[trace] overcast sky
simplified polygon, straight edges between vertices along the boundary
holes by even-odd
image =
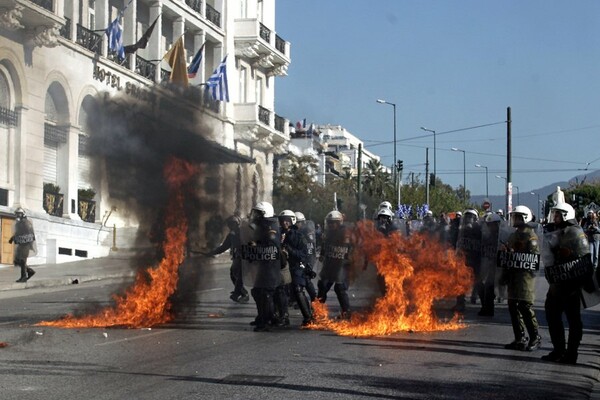
[[[380,156],[387,166],[393,163],[393,106],[375,102],[380,99],[396,104],[397,130],[397,158],[403,160],[405,180],[408,172],[425,174],[425,147],[429,147],[430,173],[434,167],[433,135],[419,128],[423,126],[436,131],[436,169],[439,178],[455,187],[463,183],[463,153],[450,150],[454,147],[465,151],[467,188],[474,194],[486,194],[485,168],[477,168],[474,164],[487,165],[490,195],[503,193],[504,180],[495,175],[506,176],[506,108],[512,107],[513,182],[522,193],[584,173],[583,168],[600,169],[600,0],[561,1],[543,0],[468,1],[376,0],[365,2],[342,0],[278,0],[276,33],[291,43],[291,63],[287,77],[276,78],[276,113],[294,122],[306,118],[309,123],[341,125],[365,142],[367,148]]]

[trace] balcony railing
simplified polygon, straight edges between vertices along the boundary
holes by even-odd
[[[169,82],[171,72],[161,68],[160,73],[160,81],[161,83],[165,83]]]
[[[128,56],[126,55],[124,59],[119,59],[118,54],[114,51],[112,51],[107,54],[107,58],[112,61],[122,66],[126,66],[127,64]]]
[[[268,43],[270,43],[271,31],[271,30],[261,23],[260,24],[260,28],[259,33],[260,37]]]
[[[0,124],[6,125],[9,126],[17,126],[18,122],[18,114],[16,111],[5,108],[0,106]]]
[[[275,129],[280,132],[283,133],[285,132],[285,119],[282,117],[275,114]]]
[[[259,121],[263,123],[268,126],[270,126],[270,116],[271,112],[267,109],[262,106],[258,106],[258,115]]]
[[[77,43],[89,50],[100,55],[102,47],[102,36],[95,33],[79,24],[77,24]]]
[[[58,126],[48,123],[44,123],[44,139],[45,143],[54,143],[63,144],[67,142],[68,132],[68,128],[63,126]]]
[[[276,35],[275,46],[277,50],[281,53],[285,55],[285,40],[283,39],[278,35]]]
[[[202,6],[202,1],[200,0],[185,0],[185,3],[191,8],[198,13],[201,14]]]
[[[29,0],[36,4],[40,6],[49,11],[53,12],[53,0]]]
[[[71,39],[71,21],[69,18],[65,17],[65,25],[62,27],[61,28],[59,32],[61,36],[67,39]]]
[[[206,18],[211,22],[216,25],[216,26],[221,27],[221,14],[211,6],[207,4],[206,5]]]
[[[206,90],[204,86],[202,86],[198,88],[199,94],[201,98],[201,102],[202,106],[218,114],[220,111],[220,102],[216,100],[213,99],[211,94],[210,92]]]
[[[157,66],[141,57],[136,55],[136,73],[144,77],[153,81],[155,80],[156,68]]]

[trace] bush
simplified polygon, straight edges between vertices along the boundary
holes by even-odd
[[[96,194],[95,190],[91,188],[87,188],[89,189],[79,189],[78,192],[78,196],[79,200],[93,200]]]
[[[43,187],[43,191],[47,193],[58,194],[60,193],[60,188],[59,186],[52,183],[44,183]]]

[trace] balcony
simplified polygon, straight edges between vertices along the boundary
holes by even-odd
[[[151,62],[146,60],[140,56],[136,55],[136,67],[135,72],[140,75],[152,81],[156,80],[155,79],[156,73],[156,65]]]
[[[208,4],[206,4],[206,19],[211,22],[218,27],[221,27],[221,15],[218,11]]]
[[[0,126],[16,127],[18,124],[18,113],[14,110],[13,110],[6,108],[0,106]]]
[[[290,61],[290,44],[287,42],[264,25],[257,19],[237,19],[235,22],[235,52],[237,56],[251,60],[254,66],[266,69],[270,75],[287,75],[287,71]]]
[[[56,0],[2,0],[2,10],[3,18],[0,19],[0,27],[10,31],[24,31],[27,45],[33,47],[38,46],[53,47],[58,44],[59,30],[64,24],[64,20],[62,17],[62,10],[56,10],[57,6]]]
[[[242,103],[235,105],[236,125],[236,139],[243,141],[252,142],[265,149],[270,150],[274,147],[281,146],[289,141],[289,121],[282,117],[277,115],[272,111],[255,103]]]
[[[185,0],[185,2],[188,6],[199,14],[203,13],[202,12],[202,0]]]

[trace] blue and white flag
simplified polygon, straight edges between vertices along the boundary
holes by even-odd
[[[228,84],[227,79],[226,66],[227,54],[225,57],[213,73],[206,83],[206,91],[210,90],[214,100],[229,102]]]
[[[188,78],[190,79],[195,78],[199,69],[202,59],[203,55],[203,51],[205,44],[203,44],[194,57],[189,65],[187,70]]]
[[[105,31],[108,39],[108,48],[109,52],[113,51],[117,54],[119,59],[122,60],[125,58],[125,49],[123,45],[122,37],[123,31],[120,21],[121,20],[122,12],[119,12],[118,16],[116,17],[114,21],[109,24]]]

